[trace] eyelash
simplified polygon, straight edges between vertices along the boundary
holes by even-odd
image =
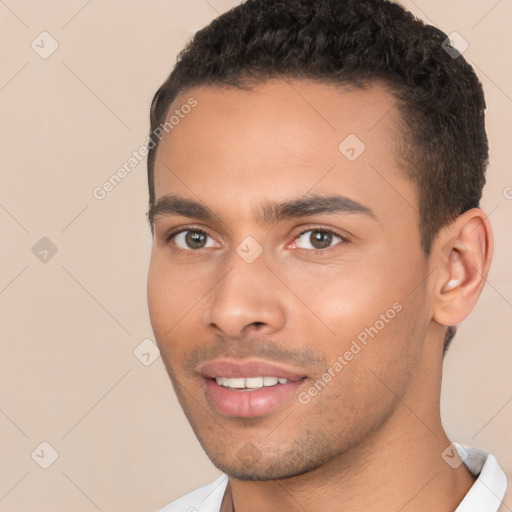
[[[310,227],[303,230],[293,236],[293,241],[310,231],[315,232],[328,233],[338,237],[342,240],[335,245],[324,249],[303,249],[299,248],[299,250],[307,251],[308,253],[319,254],[323,253],[324,254],[330,250],[335,248],[338,244],[342,243],[346,244],[350,241],[339,232],[333,229],[318,227]],[[182,228],[172,231],[165,236],[165,245],[170,244],[173,238],[179,234],[188,231],[205,235],[210,237],[210,235],[203,229],[190,226],[188,227]],[[184,253],[188,256],[194,256],[202,250],[200,249],[183,249],[175,247],[173,250],[180,255]]]

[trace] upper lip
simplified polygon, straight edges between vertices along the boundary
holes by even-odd
[[[244,378],[262,376],[268,376],[280,378],[285,378],[291,381],[295,381],[300,380],[306,376],[302,373],[287,369],[277,364],[267,362],[259,360],[240,360],[236,361],[225,359],[218,359],[201,364],[197,371],[204,377],[213,378],[217,377],[238,378]]]

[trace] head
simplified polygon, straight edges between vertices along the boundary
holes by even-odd
[[[224,471],[248,479],[268,479],[304,473],[347,451],[382,428],[397,412],[397,403],[426,384],[439,389],[442,357],[454,333],[454,326],[469,314],[481,291],[493,251],[488,221],[479,208],[489,150],[484,125],[484,98],[481,85],[468,62],[445,51],[445,33],[418,20],[398,5],[384,0],[250,0],[224,14],[196,34],[180,54],[173,72],[155,95],[152,106],[148,167],[151,225],[154,243],[148,282],[148,297],[152,325],[165,363],[183,409],[211,460]],[[261,363],[273,363],[295,383],[282,392],[292,396],[267,411],[251,399],[237,409],[217,405],[220,399],[211,377],[225,362],[252,363],[250,371],[269,372]],[[435,415],[438,398],[420,406]],[[253,391],[226,391],[232,393],[261,393]]]

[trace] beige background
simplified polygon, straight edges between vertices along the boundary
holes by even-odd
[[[69,1],[0,0],[0,101],[2,133],[0,144],[2,185],[0,189],[1,257],[0,290],[1,332],[0,383],[0,511],[126,512],[155,510],[192,488],[207,483],[219,474],[203,453],[177,403],[160,358],[147,367],[132,353],[143,340],[152,337],[146,302],[146,277],[151,241],[145,215],[147,207],[146,161],[140,162],[124,180],[101,201],[93,197],[94,188],[102,185],[147,139],[149,106],[153,93],[170,72],[176,55],[193,32],[238,2],[225,0]],[[448,434],[454,439],[495,453],[505,470],[511,471],[512,384],[509,370],[512,353],[512,274],[510,270],[512,194],[510,123],[512,119],[511,0],[420,0],[404,2],[412,11],[448,32],[458,31],[470,45],[464,55],[473,63],[484,85],[488,103],[488,128],[492,159],[483,205],[495,229],[496,255],[488,283],[473,316],[462,326],[446,361],[442,411]],[[59,251],[45,263],[31,249],[43,237],[48,237]],[[51,49],[51,40],[42,33],[46,31],[59,43],[56,51],[45,60],[31,48],[32,40],[40,53]],[[51,462],[52,450],[40,442],[47,441],[59,455],[47,470],[39,465]]]

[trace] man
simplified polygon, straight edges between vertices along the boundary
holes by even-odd
[[[154,333],[180,404],[206,453],[224,476],[165,507],[163,511],[377,511],[456,512],[509,510],[503,501],[508,481],[493,455],[450,442],[442,426],[439,411],[442,359],[458,325],[470,314],[484,286],[493,252],[492,227],[479,205],[488,155],[482,87],[473,71],[437,28],[425,25],[396,4],[383,0],[248,0],[198,32],[179,57],[176,67],[153,99],[148,170],[150,197],[149,219],[154,238],[148,281],[149,310]]]

